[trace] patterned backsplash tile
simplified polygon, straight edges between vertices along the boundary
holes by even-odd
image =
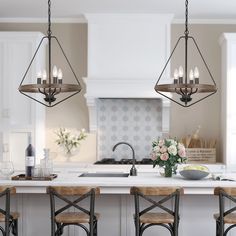
[[[137,161],[150,156],[152,141],[162,134],[162,103],[160,99],[98,99],[98,159],[109,158],[114,158],[117,160],[124,158],[132,158],[132,153],[129,147],[125,145],[118,146],[114,153],[111,148],[118,142],[124,141],[130,143],[134,148]]]

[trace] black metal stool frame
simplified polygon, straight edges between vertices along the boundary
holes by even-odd
[[[225,208],[225,199],[229,199],[230,200],[236,204],[236,198],[231,196],[232,195],[228,195],[223,189],[219,189],[219,209],[220,211],[218,219],[216,219],[216,236],[226,236],[229,231],[233,228],[236,227],[236,224],[233,224],[229,226],[225,229],[224,224],[224,217],[233,212],[236,211],[236,206],[232,207],[227,210]]]
[[[73,201],[67,200],[69,199],[59,194],[52,188],[50,186],[48,189],[50,195],[51,215],[51,236],[59,236],[63,234],[63,230],[65,226],[74,225],[81,227],[85,232],[86,232],[87,236],[97,236],[97,218],[95,215],[94,211],[95,203],[94,205],[95,199],[95,190],[93,187],[90,191],[83,195],[77,198],[77,199]],[[89,229],[85,226],[83,224],[77,223],[59,223],[55,221],[55,217],[59,214],[70,208],[70,207],[74,207],[82,212],[83,212],[88,215],[89,215],[90,219],[89,225]],[[90,197],[90,211],[78,205],[78,203],[89,197]],[[60,207],[57,211],[55,208],[55,196],[68,204],[61,208]]]
[[[164,227],[170,232],[171,236],[178,236],[179,216],[179,202],[180,190],[178,189],[170,195],[163,197],[160,201],[156,201],[141,193],[137,191],[134,192],[135,204],[135,215],[134,219],[135,227],[135,235],[138,236],[142,236],[144,231],[148,228],[152,226],[160,226]],[[169,223],[170,224],[158,223],[151,223],[147,224],[145,223],[140,224],[140,216],[154,209],[154,208],[158,208],[163,210],[163,211],[168,213],[174,216],[174,222],[173,224]],[[151,206],[148,207],[140,211],[139,200],[140,197],[151,203]],[[172,210],[162,205],[164,203],[171,199],[174,199],[174,210]],[[133,189],[135,188],[134,186]]]
[[[18,219],[13,219],[13,217],[10,213],[10,200],[11,188],[6,188],[5,190],[0,193],[0,198],[5,197],[5,209],[4,211],[1,207],[0,209],[0,213],[4,215],[5,217],[5,230],[4,227],[0,226],[0,230],[3,236],[9,236],[11,231],[13,235],[18,236]]]

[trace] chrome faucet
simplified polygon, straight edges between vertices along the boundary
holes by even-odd
[[[137,169],[135,167],[135,154],[134,149],[129,143],[125,142],[120,142],[116,144],[115,144],[113,148],[112,149],[113,153],[114,152],[117,146],[121,144],[123,144],[127,145],[131,148],[132,152],[132,168],[130,170],[130,176],[137,176]]]

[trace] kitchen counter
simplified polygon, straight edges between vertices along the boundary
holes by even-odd
[[[212,180],[211,175],[203,180],[189,180],[185,179],[179,175],[176,175],[170,178],[160,176],[157,169],[154,169],[150,166],[138,166],[138,176],[120,177],[77,177],[81,174],[85,172],[97,173],[104,172],[110,172],[114,173],[121,172],[129,173],[130,166],[94,166],[82,166],[79,168],[69,169],[66,171],[57,169],[58,177],[51,181],[25,181],[19,180],[15,181],[9,180],[0,180],[0,185],[11,185],[17,187],[17,193],[46,193],[46,187],[50,185],[54,186],[58,185],[73,186],[79,185],[83,186],[87,185],[94,186],[100,186],[102,194],[129,194],[129,188],[132,186],[180,186],[185,188],[185,194],[213,194],[214,187],[222,186],[226,187],[236,186],[236,182],[232,181],[218,181]]]

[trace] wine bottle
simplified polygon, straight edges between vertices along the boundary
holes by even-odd
[[[28,138],[28,145],[25,151],[25,176],[27,177],[31,177],[33,176],[33,172],[35,164],[35,153],[34,148],[31,142],[31,135],[29,135]]]

